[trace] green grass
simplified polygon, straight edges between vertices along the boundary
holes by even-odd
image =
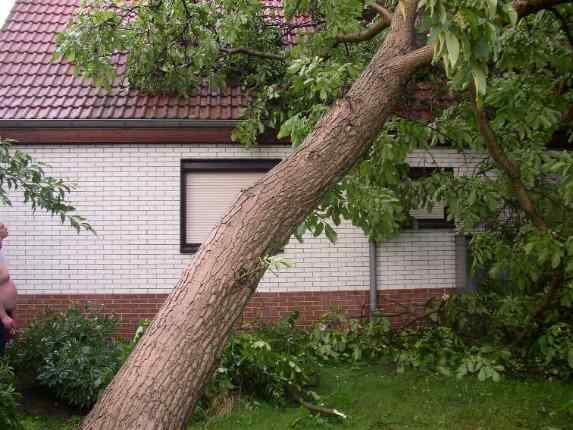
[[[565,409],[566,404],[573,401],[573,386],[554,382],[506,379],[498,383],[480,382],[473,378],[458,380],[454,378],[413,372],[398,374],[381,366],[354,368],[329,368],[322,371],[319,393],[326,406],[338,409],[350,416],[346,421],[316,417],[300,407],[274,407],[265,403],[244,400],[228,417],[214,417],[192,424],[190,430],[228,430],[319,429],[400,430],[404,429],[501,430],[511,429],[560,430],[573,430],[573,411],[568,413]],[[77,422],[58,418],[25,417],[25,430],[73,430]]]
[[[77,428],[79,423],[80,418],[78,417],[65,418],[57,417],[26,416],[21,419],[25,430],[73,430]]]
[[[454,378],[410,372],[398,375],[379,366],[355,369],[324,369],[320,391],[325,404],[347,413],[350,418],[344,422],[315,417],[301,408],[276,408],[269,405],[245,402],[228,417],[214,418],[192,426],[192,430],[271,429],[358,429],[365,430],[388,429],[425,429],[486,430],[523,429],[566,430],[573,429],[573,415],[567,415],[564,409],[566,403],[573,400],[573,386],[559,383],[509,380],[504,380],[498,383],[482,382],[469,378],[458,380]]]

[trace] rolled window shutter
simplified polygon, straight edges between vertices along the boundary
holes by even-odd
[[[186,239],[187,243],[199,244],[205,241],[212,229],[222,218],[226,211],[233,203],[241,191],[253,185],[264,173],[260,172],[207,172],[199,171],[187,173],[186,182]]]
[[[431,212],[425,208],[420,208],[415,210],[411,210],[410,213],[411,216],[417,219],[445,219],[445,202],[438,202],[433,205]]]

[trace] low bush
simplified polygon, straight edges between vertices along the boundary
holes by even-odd
[[[310,332],[307,342],[309,350],[322,362],[348,362],[373,361],[389,353],[394,334],[388,319],[381,317],[363,321],[347,318],[342,312],[335,311],[325,314]]]
[[[385,361],[395,363],[399,372],[411,368],[458,376],[474,375],[480,380],[499,380],[503,373],[523,374],[533,372],[553,378],[570,379],[573,375],[573,324],[566,318],[554,318],[542,322],[530,320],[532,302],[530,298],[479,293],[446,297],[428,304],[426,324],[416,329],[394,330],[387,319],[382,317],[362,321],[349,319],[339,312],[328,312],[310,331],[295,328],[297,313],[290,314],[276,324],[234,334],[223,352],[221,363],[210,382],[201,403],[205,409],[217,398],[230,393],[239,393],[280,404],[290,400],[300,401],[316,398],[312,388],[318,383],[318,367],[325,364]],[[57,398],[73,406],[89,408],[111,380],[143,332],[146,324],[142,325],[131,344],[114,341],[112,335],[117,321],[87,310],[70,309],[66,312],[46,314],[29,326],[9,353],[17,370],[32,370],[38,382],[52,391]]]
[[[488,291],[469,294],[459,294],[434,300],[427,304],[426,323],[423,327],[413,330],[401,330],[390,344],[394,359],[400,372],[409,367],[418,369],[435,370],[447,375],[452,374],[458,376],[475,375],[481,380],[491,379],[497,382],[503,373],[510,373],[515,375],[534,374],[556,379],[569,380],[573,377],[573,323],[570,312],[566,309],[555,309],[544,319],[532,318],[536,300],[528,295],[504,294]]]
[[[17,411],[19,395],[15,390],[15,377],[12,369],[4,360],[0,359],[0,428],[3,429],[19,430],[23,428],[20,423],[17,415]]]
[[[294,324],[298,316],[297,312],[288,315],[276,324],[263,326],[251,331],[235,333],[231,337],[224,351],[221,362],[209,384],[202,402],[203,406],[207,407],[217,398],[225,394],[238,393],[279,404],[302,399],[314,399],[317,395],[311,390],[318,382],[318,365],[314,356],[307,349],[308,337],[306,332],[295,328]]]
[[[218,370],[215,379],[220,378],[226,379],[232,386],[241,392],[278,403],[283,402],[290,398],[305,397],[309,395],[309,387],[316,383],[316,367],[312,358],[305,353],[290,353],[273,349],[270,343],[259,334],[247,334],[243,333],[232,337],[226,348],[221,365]]]
[[[31,371],[38,383],[48,388],[56,398],[71,406],[87,409],[94,404],[100,393],[111,380],[123,362],[129,351],[129,347],[113,339],[113,333],[118,321],[88,309],[71,308],[65,312],[57,313],[53,312],[47,313],[35,320],[22,333],[17,343],[10,351],[10,359],[18,371]]]

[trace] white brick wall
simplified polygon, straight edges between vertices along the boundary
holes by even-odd
[[[168,293],[176,283],[182,270],[193,256],[179,253],[180,230],[180,160],[186,158],[280,158],[288,152],[287,147],[264,147],[248,150],[235,145],[148,145],[120,144],[98,145],[28,145],[20,147],[51,166],[47,171],[77,184],[72,199],[81,214],[86,216],[99,235],[95,236],[84,232],[78,235],[69,227],[60,225],[57,219],[38,213],[34,216],[18,196],[12,208],[0,208],[0,220],[8,225],[10,230],[7,252],[12,275],[22,293],[74,294],[79,293]],[[335,246],[323,238],[306,238],[302,244],[293,239],[282,255],[294,263],[296,267],[282,270],[278,277],[269,272],[263,280],[259,291],[304,291],[368,289],[368,241],[360,231],[347,223],[338,228],[338,240]],[[454,285],[453,238],[445,240],[443,231],[405,233],[379,250],[379,288],[445,287]],[[453,150],[438,150],[432,158],[458,166],[465,163]],[[410,162],[420,165],[428,161],[426,152],[412,155]],[[424,243],[424,259],[417,257],[417,247]],[[415,267],[410,262],[432,261]]]
[[[444,288],[455,288],[455,234],[454,230],[438,229],[429,229],[427,230],[410,230],[402,232],[399,236],[382,244],[377,247],[377,285],[379,289]]]

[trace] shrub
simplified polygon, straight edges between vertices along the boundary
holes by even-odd
[[[58,350],[70,342],[90,346],[108,345],[111,341],[117,322],[114,318],[103,315],[86,307],[85,309],[71,308],[64,312],[47,311],[32,322],[20,333],[17,343],[9,352],[10,359],[17,370],[37,370],[46,357],[52,352]]]
[[[44,358],[42,366],[38,370],[37,380],[42,385],[49,388],[57,398],[70,405],[84,409],[88,408],[94,404],[102,390],[110,383],[123,361],[123,347],[119,344],[86,345],[79,342],[70,341],[50,353]]]
[[[556,323],[547,329],[545,333],[537,339],[533,353],[533,362],[543,368],[547,375],[561,379],[569,379],[573,377],[573,326],[565,323]]]
[[[48,388],[56,398],[73,407],[88,408],[96,401],[99,394],[111,380],[123,362],[127,354],[128,347],[114,340],[112,336],[117,323],[115,319],[101,315],[88,309],[71,308],[65,312],[57,313],[51,312],[44,314],[23,331],[17,343],[10,353],[12,361],[18,370],[27,370],[32,372],[39,384]]]
[[[23,428],[21,425],[17,416],[17,401],[19,397],[15,390],[15,379],[13,371],[6,362],[0,359],[0,429],[6,429],[19,430]]]
[[[555,305],[542,319],[533,317],[538,297],[525,294],[509,294],[487,291],[478,293],[453,295],[446,300],[439,300],[429,303],[428,312],[435,327],[423,329],[417,342],[423,342],[424,333],[434,330],[447,329],[451,332],[450,336],[456,343],[450,362],[459,366],[456,372],[459,376],[476,373],[480,379],[498,379],[500,372],[507,371],[515,374],[528,373],[542,374],[546,376],[565,380],[573,378],[573,322],[571,308],[568,302]],[[426,354],[435,356],[450,347],[436,341],[427,345]],[[402,349],[411,351],[410,346]]]
[[[262,398],[280,402],[294,396],[304,396],[308,395],[307,388],[315,383],[316,368],[311,357],[303,353],[295,354],[273,350],[268,342],[256,335],[243,334],[232,338],[227,348],[220,370],[227,373],[232,384],[244,392],[250,393]]]
[[[310,333],[308,341],[308,347],[317,358],[324,362],[349,362],[370,361],[378,359],[389,351],[389,346],[393,335],[389,321],[385,318],[380,317],[365,321],[361,321],[349,319],[341,312],[329,312],[323,316]]]

